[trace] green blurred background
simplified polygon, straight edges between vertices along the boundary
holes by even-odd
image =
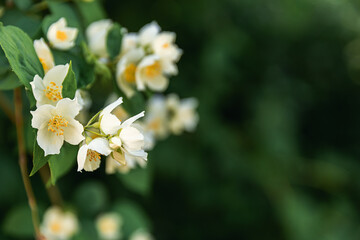
[[[195,133],[173,136],[159,143],[149,156],[148,180],[145,195],[142,186],[135,187],[138,191],[124,189],[125,182],[118,183],[116,176],[104,177],[103,168],[93,174],[76,175],[74,170],[58,182],[67,202],[72,202],[80,213],[92,214],[118,199],[130,199],[142,208],[151,223],[154,236],[158,240],[211,239],[250,239],[329,240],[360,239],[360,86],[360,3],[355,0],[163,0],[152,1],[140,0],[125,1],[106,0],[104,4],[108,16],[133,32],[137,32],[146,23],[156,20],[163,30],[177,32],[177,45],[185,51],[179,63],[179,75],[171,79],[168,93],[175,92],[183,98],[193,96],[199,99],[200,122]],[[9,148],[9,143],[16,144],[15,130],[4,128],[11,124],[0,112],[3,136],[0,140],[0,148],[4,165],[0,167],[0,208],[3,218],[15,204],[27,204],[16,159],[16,149]],[[86,205],[87,195],[98,199],[99,206],[89,213]],[[44,188],[35,188],[40,204],[48,205]],[[40,176],[33,176],[34,186],[41,185]],[[80,195],[79,189],[92,189],[92,193]]]

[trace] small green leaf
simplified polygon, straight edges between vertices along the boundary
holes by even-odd
[[[21,83],[25,85],[26,88],[31,89],[30,83],[33,79],[36,74],[37,74],[43,77],[44,73],[43,68],[37,56],[33,46],[33,43],[29,36],[20,29],[16,27],[12,26],[4,26],[0,22],[0,44],[13,70],[18,77]]]
[[[108,32],[107,37],[107,51],[111,59],[115,58],[120,52],[121,45],[122,39],[121,27],[119,24],[115,23]]]
[[[62,96],[65,98],[68,98],[72,99],[75,97],[75,93],[77,88],[77,84],[76,82],[75,75],[72,69],[72,63],[70,60],[69,68],[68,72],[63,82]]]
[[[46,154],[44,152],[37,143],[36,138],[36,136],[34,142],[33,159],[33,166],[32,170],[30,174],[30,176],[32,176],[42,167],[47,163],[50,157],[49,155],[45,157],[44,155]]]
[[[9,90],[13,89],[22,85],[18,78],[14,73],[10,72],[2,78],[0,80],[0,90]]]
[[[132,170],[128,173],[124,174],[118,174],[119,179],[121,179],[121,180],[125,186],[134,191],[140,194],[144,195],[148,194],[149,191],[151,186],[151,181],[149,169],[145,168],[138,168]]]
[[[49,165],[51,174],[51,182],[54,186],[58,179],[64,175],[69,171],[76,161],[76,157],[78,149],[78,145],[73,145],[66,143],[65,142],[61,149],[60,154],[54,155],[50,155],[49,161]]]
[[[5,218],[5,220],[3,224],[3,229],[5,233],[12,236],[12,237],[23,238],[28,238],[32,237],[34,232],[32,222],[31,213],[30,209],[28,205],[23,205],[15,208],[11,210],[10,211]]]

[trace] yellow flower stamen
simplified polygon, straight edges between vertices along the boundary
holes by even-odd
[[[51,231],[55,233],[59,233],[61,230],[61,224],[57,222],[52,222],[54,223],[51,223],[50,227]]]
[[[47,72],[49,69],[49,67],[46,63],[44,58],[39,58],[40,62],[42,65],[45,72]]]
[[[135,76],[136,68],[137,68],[135,64],[131,63],[130,65],[129,63],[124,71],[123,75],[125,80],[130,83],[135,83]]]
[[[64,118],[62,116],[56,115],[49,120],[48,125],[48,131],[50,131],[54,133],[58,136],[63,135],[64,133],[64,128],[68,126],[68,121]]]
[[[155,61],[154,64],[153,64],[149,66],[145,67],[145,75],[150,78],[153,78],[159,76],[162,72],[161,66],[159,61]]]
[[[161,126],[161,120],[159,119],[155,119],[154,121],[150,122],[149,126],[148,124],[149,129],[157,131],[155,130],[158,130]]]
[[[57,32],[56,30],[56,38],[61,41],[65,41],[68,37],[66,33],[63,31],[58,30]]]
[[[171,45],[169,43],[165,43],[161,46],[164,48],[167,48]]]
[[[96,161],[101,159],[101,157],[99,153],[93,150],[89,149],[87,153],[87,157],[89,161],[93,161],[97,162]]]
[[[50,100],[54,101],[58,101],[62,99],[63,99],[62,94],[62,86],[57,86],[56,83],[52,82],[50,82],[50,86],[47,86],[46,89],[42,90],[45,92],[45,96]]]

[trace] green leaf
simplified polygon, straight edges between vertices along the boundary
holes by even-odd
[[[149,169],[145,168],[139,168],[131,170],[129,173],[123,174],[118,174],[119,179],[121,179],[121,180],[125,186],[134,191],[138,193],[143,195],[147,195],[149,192],[151,185],[151,180],[150,173]]]
[[[72,69],[72,63],[70,60],[69,68],[68,72],[63,82],[62,96],[65,98],[68,98],[73,99],[75,96],[75,94],[77,87],[75,76],[75,75]]]
[[[111,59],[115,58],[120,52],[121,44],[122,40],[121,27],[119,24],[115,23],[111,28],[108,33],[107,36],[107,51]]]
[[[0,90],[9,90],[13,89],[22,85],[18,78],[14,73],[10,72],[2,78],[0,80]]]
[[[86,27],[91,23],[106,18],[106,15],[104,10],[101,4],[96,0],[94,0],[90,2],[80,1],[75,1],[75,3],[79,11],[85,26]]]
[[[51,182],[54,186],[58,179],[67,173],[72,167],[76,161],[76,157],[78,149],[78,145],[73,145],[66,143],[65,142],[61,149],[60,154],[54,155],[50,155],[49,161],[49,165],[51,174]]]
[[[73,27],[79,28],[81,27],[80,20],[75,10],[70,4],[58,1],[48,1],[49,8],[52,14],[53,17],[54,15],[57,19],[56,21],[60,19],[61,17],[65,17],[67,21],[68,26]]]
[[[142,210],[142,209],[135,204],[135,203],[128,201],[120,201],[122,202],[118,202],[115,206],[114,211],[118,212],[124,220],[123,228],[123,232],[125,236],[125,238],[132,234],[132,233],[138,229],[142,229],[146,230],[150,228],[150,222],[146,215]]]
[[[33,236],[34,232],[32,222],[31,213],[30,209],[28,205],[23,205],[15,208],[11,210],[10,211],[5,218],[3,225],[3,229],[5,233],[12,236],[12,237],[23,238],[29,238]]]
[[[42,167],[47,163],[50,157],[49,155],[45,157],[45,154],[42,148],[37,144],[36,137],[35,138],[34,142],[33,159],[33,166],[32,170],[30,174],[30,176],[32,176]]]
[[[33,79],[36,74],[37,74],[43,77],[44,73],[43,68],[38,58],[34,49],[32,41],[27,34],[20,29],[16,27],[12,26],[8,26],[4,27],[0,22],[0,44],[13,70],[18,77],[21,83],[25,85],[26,88],[31,89],[30,83]]]

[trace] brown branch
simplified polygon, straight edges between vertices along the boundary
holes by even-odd
[[[48,164],[46,164],[39,170],[42,180],[46,189],[48,195],[52,204],[52,205],[56,205],[60,207],[63,207],[63,202],[61,194],[58,188],[54,185],[47,186],[47,184],[50,178],[50,170]]]
[[[19,159],[19,163],[21,171],[23,181],[27,196],[29,205],[31,210],[32,220],[35,232],[35,236],[37,240],[41,240],[45,239],[40,232],[39,227],[39,218],[38,214],[36,201],[30,181],[28,173],[26,153],[25,146],[23,128],[22,104],[21,88],[16,88],[14,91],[15,113],[15,118],[17,137],[18,145]]]

